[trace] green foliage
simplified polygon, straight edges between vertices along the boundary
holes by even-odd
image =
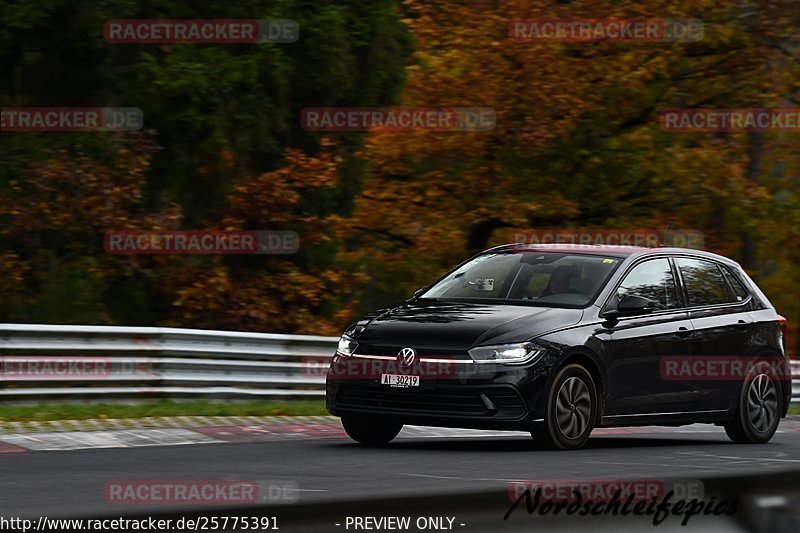
[[[173,258],[169,261],[108,258],[100,248],[103,230],[124,227],[176,227],[192,229],[218,227],[228,208],[227,198],[237,185],[282,167],[287,149],[298,147],[310,153],[320,152],[320,136],[302,130],[299,115],[305,107],[391,105],[402,88],[411,41],[394,1],[372,0],[355,2],[282,0],[208,1],[201,6],[188,0],[170,0],[154,4],[127,0],[8,0],[0,5],[0,105],[12,107],[137,107],[143,109],[147,141],[157,146],[136,162],[140,182],[113,227],[109,221],[67,226],[53,222],[59,211],[72,211],[69,179],[46,193],[46,186],[32,190],[25,185],[40,164],[65,154],[92,159],[119,179],[120,168],[114,161],[120,146],[137,152],[142,136],[101,133],[0,133],[0,193],[7,201],[0,218],[15,229],[0,229],[0,243],[19,254],[11,263],[0,264],[12,270],[28,265],[18,296],[2,312],[6,320],[63,322],[162,323],[170,317],[180,287],[166,286],[158,281],[187,277],[179,272],[198,268],[211,271],[222,263],[236,268],[238,278],[253,280],[262,270],[333,262],[339,248],[334,244],[321,245],[296,256],[255,261],[251,258]],[[293,19],[300,25],[300,41],[289,44],[109,44],[102,35],[106,20],[151,18],[194,19]],[[281,227],[267,227],[270,219],[250,220],[251,229],[301,229],[308,213],[323,218],[352,203],[359,190],[359,173],[346,164],[341,185],[306,194],[302,208]],[[342,136],[343,155],[360,148],[359,135]],[[80,275],[86,260],[96,257],[99,271]],[[19,202],[51,206],[40,210],[13,209]],[[328,302],[315,311],[332,316],[336,308]],[[66,160],[61,175],[76,171]],[[82,195],[98,194],[98,190],[81,190]]]
[[[258,0],[193,2],[182,0],[148,3],[131,0],[6,0],[0,7],[0,103],[5,106],[130,106],[144,110],[146,132],[135,134],[0,134],[0,280],[6,298],[3,319],[161,324],[330,334],[354,315],[401,300],[474,251],[506,241],[510,228],[689,228],[704,231],[707,247],[738,259],[758,279],[793,328],[800,322],[797,300],[800,161],[796,133],[676,133],[661,130],[658,111],[678,107],[775,107],[800,105],[800,53],[795,5],[775,0],[747,4],[732,0],[573,0],[508,0],[498,3],[361,0]],[[301,233],[301,252],[291,257],[108,257],[99,245],[103,230],[111,228],[218,228],[291,229]],[[303,130],[298,120],[304,107],[398,105],[492,107],[499,122],[491,133],[379,132],[325,136]],[[176,45],[108,44],[101,33],[106,20],[139,18],[296,19],[301,39],[294,44]],[[705,22],[705,37],[697,43],[512,43],[506,34],[510,17],[695,18]]]

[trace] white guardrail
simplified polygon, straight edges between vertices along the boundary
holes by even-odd
[[[0,401],[66,398],[229,397],[261,397],[278,398],[323,396],[326,371],[339,339],[331,337],[146,327],[0,324],[0,360],[4,366],[0,374]]]
[[[0,400],[33,400],[62,398],[233,397],[262,397],[279,398],[324,396],[325,371],[338,343],[335,337],[144,327],[84,326],[62,325],[0,324]],[[800,405],[800,360],[792,363],[792,404]],[[79,366],[69,366],[70,360],[79,362]]]
[[[792,399],[791,401],[792,405],[800,405],[800,360],[791,360],[792,384]]]

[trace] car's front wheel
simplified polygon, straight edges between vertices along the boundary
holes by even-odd
[[[547,447],[566,450],[582,448],[592,431],[597,412],[597,397],[595,383],[589,372],[581,365],[574,364],[561,368],[549,390],[544,423],[532,432],[533,438]]]
[[[401,423],[381,419],[376,417],[356,416],[342,416],[341,421],[345,431],[349,437],[358,442],[370,446],[379,446],[387,444],[397,436],[403,427]]]
[[[744,382],[739,398],[735,419],[724,426],[728,436],[736,443],[766,443],[772,438],[778,427],[782,410],[782,397],[780,393],[780,382],[775,379],[770,365],[765,363],[755,367]]]

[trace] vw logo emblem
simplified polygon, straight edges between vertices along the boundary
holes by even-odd
[[[405,347],[400,350],[397,356],[397,359],[400,364],[405,367],[409,367],[415,362],[417,355],[416,351],[410,347]]]

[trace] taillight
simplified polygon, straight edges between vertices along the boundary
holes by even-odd
[[[783,336],[785,337],[787,333],[787,319],[784,317],[780,315],[779,314],[777,318],[779,327],[782,332]]]

